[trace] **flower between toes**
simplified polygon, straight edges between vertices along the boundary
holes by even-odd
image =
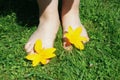
[[[68,28],[68,31],[65,35],[67,39],[68,37],[69,42],[75,46],[77,48],[81,50],[85,49],[84,48],[84,46],[83,42],[88,40],[87,39],[87,38],[80,35],[82,31],[82,27],[79,27],[74,30],[73,30],[71,26]]]
[[[37,40],[35,44],[34,49],[36,53],[33,54],[33,53],[27,55],[26,58],[27,59],[32,61],[32,66],[35,66],[39,64],[39,63],[46,64],[47,64],[47,60],[56,56],[54,53],[56,50],[55,48],[51,48],[43,49],[42,46],[42,41],[41,40]]]

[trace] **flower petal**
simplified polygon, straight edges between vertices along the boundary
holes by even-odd
[[[35,44],[35,47],[34,48],[37,53],[40,53],[42,48],[42,41],[41,40],[37,40]]]
[[[82,42],[77,42],[75,45],[75,47],[81,50],[85,49],[84,48],[84,46]]]
[[[47,59],[42,59],[41,62],[43,64],[47,64]]]
[[[54,53],[52,53],[46,56],[44,57],[47,59],[52,58],[56,56]]]
[[[37,54],[30,54],[26,56],[26,59],[30,60],[34,60],[36,58]]]
[[[56,49],[54,48],[49,48],[45,49],[45,52],[48,53],[52,53],[56,51]]]
[[[82,41],[87,41],[87,38],[85,37],[80,37],[79,40]]]
[[[35,66],[39,64],[41,59],[38,59],[38,57],[34,59],[32,63],[32,66]]]
[[[68,29],[68,33],[73,33],[73,30],[71,26],[69,26]]]
[[[77,27],[79,28],[76,28],[74,32],[74,36],[76,36],[76,37],[80,36],[80,35],[82,31],[82,27]]]
[[[49,49],[45,49],[44,54],[44,56],[46,59],[51,58],[56,56],[54,53],[56,49],[54,48],[47,48]]]
[[[71,37],[72,36],[68,33],[66,33],[65,36],[66,38],[70,39]]]

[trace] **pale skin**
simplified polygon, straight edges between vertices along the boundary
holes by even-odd
[[[42,47],[45,48],[49,48],[54,47],[54,41],[56,37],[56,34],[58,30],[60,23],[58,9],[58,0],[38,0],[39,9],[40,15],[39,20],[39,24],[37,29],[31,36],[25,46],[25,49],[27,53],[35,53],[34,51],[34,47],[35,41],[39,39],[42,40]],[[66,32],[67,31],[69,26],[73,26],[71,27],[74,29],[78,27],[82,27],[83,30],[81,35],[89,39],[88,35],[85,28],[84,27],[81,23],[80,21],[79,14],[79,6],[80,0],[62,0],[62,7],[60,17],[61,15],[61,23],[63,27],[63,38],[64,36],[64,32]],[[65,45],[64,47],[66,47]]]

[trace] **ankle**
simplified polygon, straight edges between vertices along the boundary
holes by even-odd
[[[55,21],[59,21],[59,16],[57,12],[56,13],[52,14],[54,13],[46,13],[42,14],[39,18],[40,23],[41,22],[52,21],[50,20]]]

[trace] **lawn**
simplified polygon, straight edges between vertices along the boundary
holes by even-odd
[[[36,30],[38,23],[38,19],[37,4],[31,0],[25,0],[27,2],[24,2],[24,0],[20,0],[15,1],[9,0],[6,2],[5,0],[1,0],[0,3],[0,80],[120,80],[120,1],[118,0],[81,0],[80,10],[80,14],[81,20],[83,24],[86,28],[90,37],[90,42],[88,42],[85,46],[85,50],[81,51],[75,48],[71,51],[65,51],[62,46],[62,40],[61,42],[62,34],[62,30],[60,26],[60,28],[55,41],[55,48],[57,48],[56,53],[57,56],[51,60],[49,64],[42,66],[44,65],[39,65],[35,67],[31,67],[31,62],[25,59],[26,53],[24,50],[24,46],[27,41],[32,33]]]

